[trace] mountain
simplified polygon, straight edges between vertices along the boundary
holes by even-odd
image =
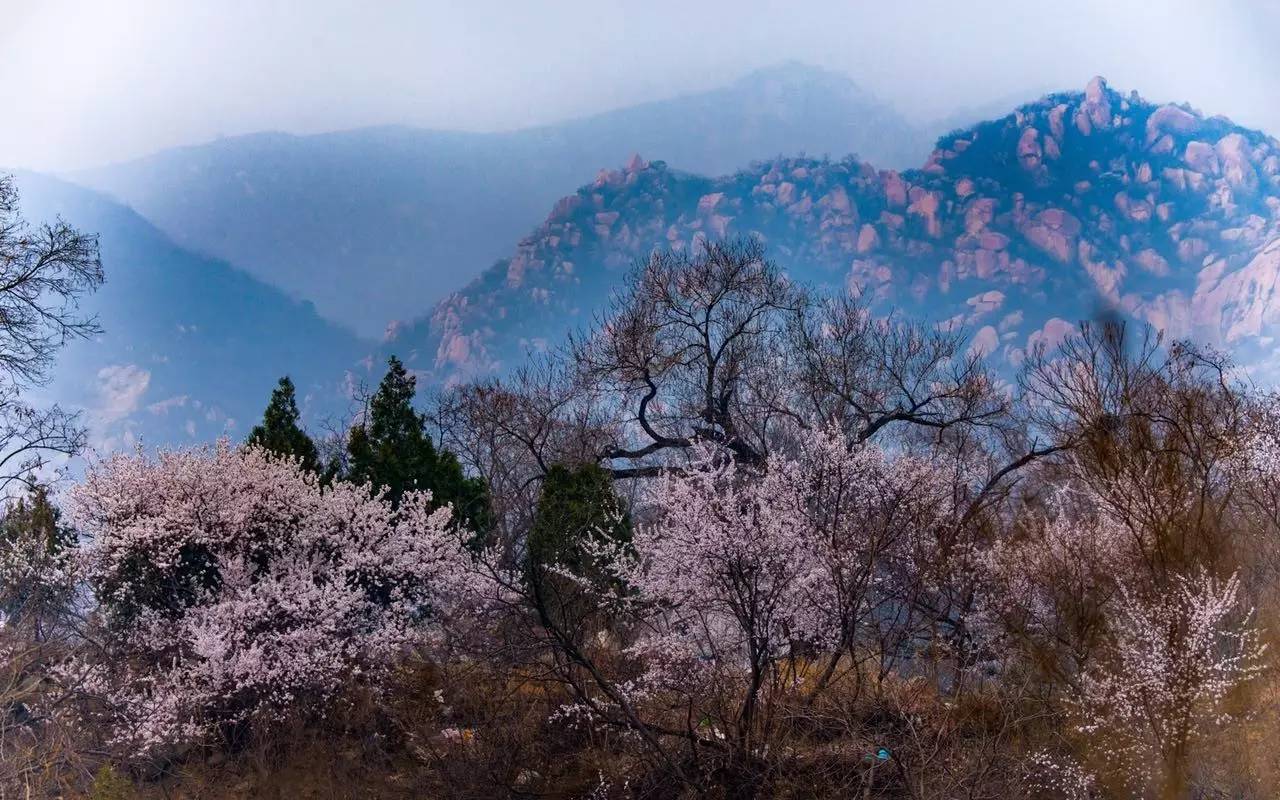
[[[197,256],[179,247],[135,212],[100,194],[39,174],[19,173],[15,176],[23,216],[31,223],[60,216],[85,233],[97,233],[107,283],[83,305],[91,313],[96,313],[105,332],[94,340],[73,342],[59,355],[52,383],[34,396],[41,402],[55,401],[83,410],[95,446],[104,451],[139,440],[151,445],[210,440],[222,434],[241,439],[257,421],[278,378],[287,373],[294,378],[305,413],[312,423],[348,412],[348,398],[343,389],[344,368],[361,369],[356,364],[372,347],[318,316],[309,304],[297,301],[218,260]]]
[[[676,168],[719,175],[776,153],[853,154],[893,167],[917,163],[928,152],[930,139],[844,76],[793,63],[755,72],[729,86],[559,124],[511,132],[482,134],[395,127],[306,136],[259,134],[161,152],[148,158],[73,175],[70,179],[121,198],[185,248],[229,261],[293,296],[312,301],[322,315],[367,336],[379,336],[391,319],[411,319],[489,266],[533,226],[565,190],[590,180],[601,166],[621,163],[634,152],[660,153]]]
[[[689,248],[700,238],[753,234],[765,239],[770,255],[795,279],[832,289],[864,292],[882,310],[898,309],[970,331],[974,347],[993,354],[998,366],[1016,367],[1030,347],[1059,340],[1080,319],[1106,312],[1151,323],[1172,335],[1233,348],[1253,364],[1268,359],[1280,308],[1280,144],[1270,137],[1180,105],[1157,105],[1114,91],[1099,77],[1083,91],[1051,94],[1006,116],[945,135],[922,167],[899,173],[853,159],[774,158],[720,178],[703,177],[637,158],[559,201],[545,221],[506,258],[438,306],[430,317],[399,329],[387,347],[415,357],[441,382],[500,372],[533,350],[561,340],[568,328],[587,323],[631,264],[659,247]]]

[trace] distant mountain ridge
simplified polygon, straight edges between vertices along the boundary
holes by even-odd
[[[633,264],[658,248],[690,248],[701,238],[756,234],[791,277],[833,291],[863,291],[881,312],[897,310],[969,331],[973,347],[991,354],[997,366],[1015,368],[1030,347],[1059,341],[1077,320],[1103,312],[1152,323],[1168,332],[1231,348],[1252,366],[1276,369],[1274,338],[1280,315],[1280,144],[1268,136],[1178,105],[1156,105],[1115,91],[1098,78],[1082,91],[1051,94],[1001,117],[946,134],[920,168],[896,172],[856,159],[782,155],[716,178],[636,156],[552,204],[550,214],[499,261],[415,321],[389,326],[381,342],[356,338],[303,303],[218,259],[194,256],[132,210],[99,193],[40,176],[19,175],[24,212],[33,220],[60,214],[80,229],[101,232],[108,283],[92,305],[102,313],[106,336],[69,347],[49,396],[84,407],[103,447],[129,442],[175,443],[243,433],[282,373],[296,378],[309,424],[349,411],[351,382],[377,380],[379,357],[396,352],[429,384],[500,374],[591,321]],[[350,196],[332,192],[321,199],[357,227],[418,183],[392,171],[387,196],[366,209],[363,198],[380,184],[367,175]],[[298,211],[276,207],[278,192],[259,211],[261,236],[273,230],[270,214]],[[277,137],[261,135],[240,143],[274,152]],[[421,310],[421,299],[402,287],[387,289]],[[364,269],[348,276],[372,285],[381,278]],[[405,132],[387,128],[379,134],[392,143]],[[311,170],[315,159],[299,155],[297,169]],[[491,189],[471,183],[480,205]]]
[[[296,301],[227,264],[184,251],[136,213],[101,194],[47,176],[19,172],[15,177],[23,216],[32,223],[60,216],[83,232],[98,234],[106,281],[100,291],[84,299],[84,310],[97,315],[104,333],[90,341],[74,341],[58,356],[51,385],[39,388],[33,400],[59,403],[82,411],[95,449],[109,451],[139,443],[151,446],[210,441],[223,434],[241,440],[258,419],[279,376],[289,373],[298,386],[300,403],[310,426],[348,413],[350,398],[343,383],[349,369],[363,374],[364,366],[358,364],[374,347],[318,316],[309,304]]]
[[[674,167],[712,174],[728,172],[778,153],[854,154],[891,167],[917,163],[928,151],[931,138],[843,76],[794,62],[755,72],[724,88],[626,108],[564,123],[504,133],[479,134],[391,127],[309,136],[257,134],[162,152],[147,158],[71,175],[70,179],[120,198],[187,249],[231,262],[294,297],[311,300],[322,315],[368,336],[378,336],[391,319],[411,319],[482,271],[528,231],[567,188],[589,181],[602,165],[622,163],[632,152],[661,153]]]
[[[1239,349],[1254,365],[1266,366],[1280,308],[1280,145],[1273,138],[1180,105],[1157,105],[1114,91],[1099,77],[1082,92],[1053,93],[1006,116],[943,136],[923,167],[898,173],[852,159],[776,158],[720,178],[701,177],[637,158],[559,201],[546,220],[505,259],[439,305],[430,317],[399,330],[387,347],[418,356],[417,366],[444,382],[498,373],[588,321],[630,265],[659,247],[689,248],[700,238],[747,234],[764,238],[772,257],[797,280],[867,293],[881,310],[898,309],[969,329],[975,347],[992,354],[998,365],[1016,366],[1030,347],[1060,340],[1076,321],[1103,311],[1154,324],[1171,335]]]

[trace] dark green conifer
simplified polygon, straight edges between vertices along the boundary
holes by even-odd
[[[320,461],[316,445],[299,424],[300,415],[296,401],[295,387],[290,378],[286,376],[280,379],[264,412],[263,421],[252,430],[246,443],[261,447],[271,452],[298,460],[304,469],[320,473]]]
[[[609,591],[614,578],[601,569],[587,543],[628,543],[631,538],[631,524],[622,499],[615,493],[611,475],[595,463],[575,466],[555,465],[550,468],[544,478],[534,518],[526,542],[525,575],[543,623],[578,638],[606,623],[596,598],[584,590],[583,582],[601,591]]]
[[[385,491],[392,502],[397,504],[407,490],[430,490],[436,505],[451,504],[459,521],[478,534],[485,532],[489,524],[489,497],[483,481],[467,477],[455,456],[447,450],[437,450],[427,431],[425,417],[413,409],[417,381],[393,355],[388,362],[388,370],[368,405],[366,419],[351,430],[348,441],[348,466],[347,479]]]

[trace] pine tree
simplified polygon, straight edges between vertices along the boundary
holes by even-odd
[[[621,498],[614,492],[612,478],[606,470],[595,464],[585,464],[574,467],[554,464],[544,477],[534,518],[527,540],[527,556],[531,563],[542,565],[557,564],[580,576],[586,577],[591,568],[590,560],[581,547],[582,543],[589,539],[625,542],[630,540],[630,521]]]
[[[50,556],[59,557],[75,542],[74,531],[61,522],[61,512],[51,501],[48,488],[42,485],[36,485],[27,497],[21,497],[11,502],[0,521],[0,541],[11,543],[21,538],[27,538],[36,543],[37,549]]]
[[[316,446],[299,424],[300,415],[296,401],[295,387],[290,378],[286,376],[280,379],[264,412],[263,421],[252,430],[247,440],[247,444],[261,447],[276,454],[297,459],[305,470],[320,473],[320,460]]]
[[[623,502],[614,491],[612,476],[595,463],[575,466],[553,465],[544,477],[533,522],[526,541],[525,576],[544,624],[558,629],[566,635],[581,636],[606,620],[600,616],[599,603],[584,590],[584,584],[607,591],[612,580],[599,566],[585,543],[628,543],[631,539],[631,524]]]
[[[398,503],[405,492],[413,490],[430,490],[435,503],[452,505],[459,520],[479,535],[489,527],[489,502],[487,490],[482,480],[467,477],[455,456],[447,450],[437,450],[427,432],[425,417],[413,409],[417,381],[393,355],[388,362],[388,371],[369,403],[365,423],[352,429],[348,442],[348,480],[369,484],[376,489],[385,490],[393,503]]]

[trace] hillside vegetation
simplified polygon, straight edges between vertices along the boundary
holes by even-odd
[[[1088,323],[1029,349],[1011,385],[963,335],[904,317],[879,317],[846,293],[831,295],[790,281],[757,240],[733,240],[661,252],[635,268],[597,327],[505,378],[457,384],[419,412],[414,379],[396,359],[362,413],[336,437],[313,442],[301,428],[292,384],[282,379],[250,441],[162,453],[126,452],[96,462],[56,509],[41,489],[10,508],[1,530],[0,792],[17,797],[641,797],[1090,798],[1271,797],[1280,781],[1275,719],[1280,405],[1238,380],[1223,355],[1115,321]]]

